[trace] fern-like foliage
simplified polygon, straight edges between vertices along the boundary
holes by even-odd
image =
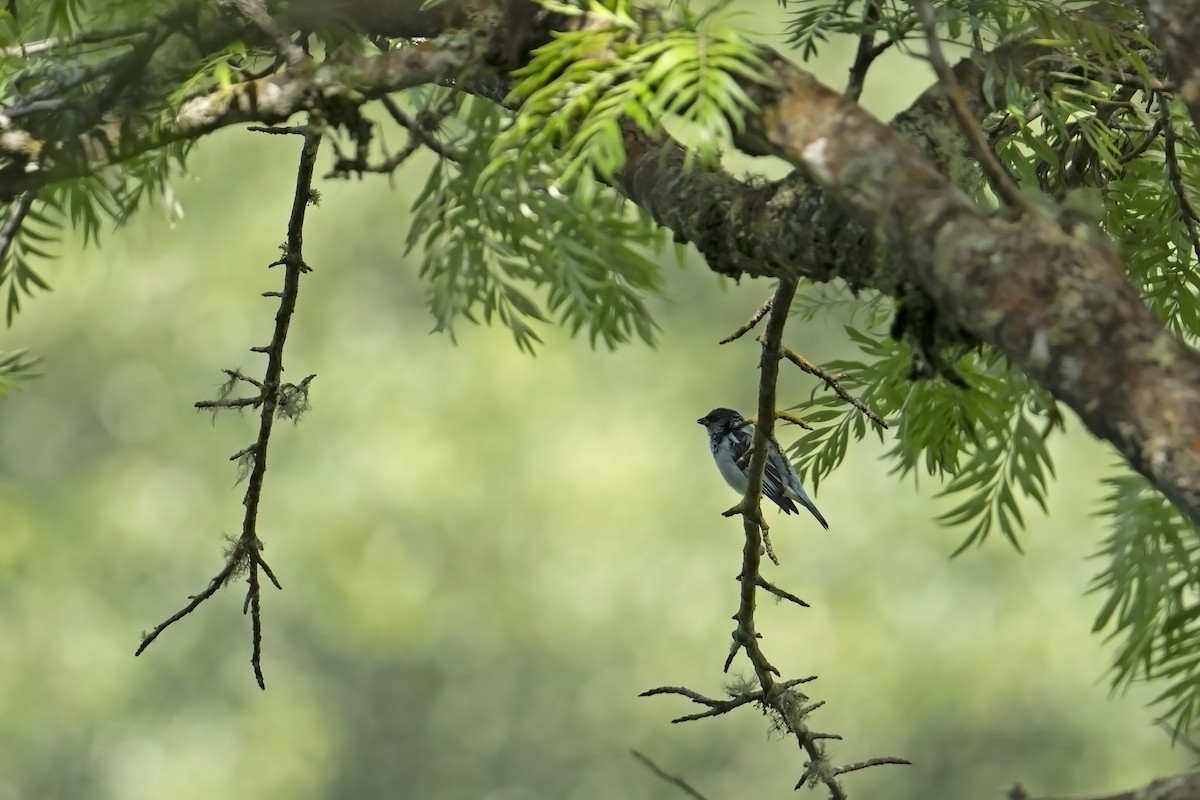
[[[537,163],[509,152],[494,153],[493,141],[514,124],[512,115],[487,102],[470,100],[465,115],[461,162],[439,161],[414,205],[407,246],[423,250],[422,276],[426,279],[436,329],[453,333],[456,319],[489,322],[496,320],[510,329],[519,348],[531,352],[540,340],[536,325],[553,320],[574,334],[585,330],[592,344],[600,342],[611,348],[635,338],[652,344],[656,328],[645,301],[661,288],[660,268],[647,254],[664,244],[663,232],[647,216],[598,185],[593,174],[581,173],[567,184],[549,157]]]
[[[664,245],[663,232],[641,211],[625,203],[604,186],[625,161],[622,125],[635,125],[656,136],[666,124],[678,123],[687,139],[689,158],[712,163],[753,104],[738,82],[760,80],[765,70],[756,47],[715,12],[694,13],[684,4],[670,25],[651,12],[634,16],[623,1],[604,5],[553,5],[557,12],[589,16],[589,24],[576,31],[565,32],[534,52],[528,64],[513,74],[517,81],[509,96],[514,113],[479,102],[466,103],[464,159],[437,164],[415,206],[408,247],[421,246],[435,329],[452,331],[455,319],[499,321],[511,330],[519,347],[530,352],[539,340],[536,325],[552,319],[574,334],[586,330],[590,341],[612,347],[635,338],[652,343],[655,329],[645,300],[661,288],[660,269],[647,253]]]
[[[1154,680],[1166,684],[1157,699],[1167,707],[1167,715],[1182,732],[1193,727],[1200,709],[1200,692],[1197,685],[1200,672],[1200,528],[1188,520],[1141,476],[1123,474],[1105,481],[1110,491],[1098,515],[1110,522],[1111,532],[1097,556],[1106,565],[1096,578],[1092,590],[1107,595],[1093,630],[1106,631],[1119,642],[1113,668],[1113,688],[1122,688],[1137,680]]]
[[[5,296],[6,320],[10,325],[21,306],[22,298],[31,296],[35,291],[46,291],[50,288],[34,267],[35,260],[53,258],[50,251],[61,239],[61,220],[53,203],[27,196],[6,207],[0,207],[0,230],[4,233],[3,240],[8,247],[0,255],[0,290]]]
[[[38,153],[54,149],[53,160],[87,159],[86,147],[100,147],[101,137],[81,135],[93,125],[103,125],[114,116],[127,115],[119,133],[123,146],[135,154],[116,166],[31,189],[0,210],[0,291],[4,295],[7,321],[11,322],[26,297],[48,288],[39,264],[55,257],[66,225],[80,233],[85,246],[99,246],[101,234],[128,221],[138,210],[170,194],[169,176],[184,168],[191,143],[179,142],[138,152],[135,141],[140,135],[153,139],[170,100],[168,88],[181,73],[214,83],[201,64],[193,76],[189,62],[177,59],[178,48],[171,38],[174,24],[202,8],[199,0],[130,0],[49,0],[43,3],[19,4],[20,13],[0,12],[0,45],[8,54],[0,60],[0,103],[8,124],[17,123],[30,135],[46,137],[28,144],[29,163],[10,163],[13,153],[0,158],[0,167],[35,175],[47,165],[38,164]],[[167,211],[179,213],[172,198]],[[104,95],[109,105],[93,106]]]
[[[564,32],[533,52],[529,63],[512,74],[518,81],[509,98],[521,106],[514,121],[494,142],[494,155],[515,151],[519,160],[537,162],[555,151],[553,166],[566,184],[590,172],[608,180],[625,161],[621,125],[633,123],[649,134],[659,134],[665,125],[678,124],[689,147],[688,157],[713,164],[722,146],[727,146],[753,103],[739,83],[763,81],[767,71],[758,48],[725,17],[716,13],[693,14],[685,3],[679,6],[680,14],[667,25],[657,15],[643,14],[643,21],[635,20],[622,0],[609,9],[595,2],[588,6],[589,24],[576,31]],[[579,15],[585,13],[582,7],[555,6],[556,10]]]
[[[883,416],[894,420],[887,457],[898,477],[927,475],[943,483],[941,495],[955,504],[937,519],[943,524],[968,529],[959,551],[983,543],[995,527],[1019,549],[1018,533],[1023,526],[1022,500],[1031,500],[1044,511],[1053,463],[1045,441],[1063,425],[1053,399],[989,350],[965,354],[956,366],[971,387],[968,391],[928,382],[912,383],[907,377],[912,353],[878,329],[866,331],[847,325],[846,334],[858,347],[863,358],[834,360],[823,367],[839,377],[839,383]],[[883,440],[884,435],[862,415],[831,394],[818,394],[820,387],[794,410],[814,427],[791,446],[799,472],[816,487],[842,463],[851,442],[865,438],[871,430]]]
[[[851,35],[855,36],[874,35],[885,41],[902,43],[919,28],[917,14],[907,3],[891,4],[886,13],[870,19],[863,14],[863,4],[854,0],[813,0],[809,2],[788,2],[784,4],[797,7],[788,16],[785,32],[786,41],[799,49],[803,60],[812,59],[831,38],[838,35]]]
[[[38,262],[48,263],[58,257],[58,249],[66,224],[83,235],[84,245],[99,246],[101,234],[109,227],[120,227],[148,202],[153,203],[166,192],[170,175],[175,168],[182,168],[189,145],[181,143],[148,153],[131,160],[122,170],[84,176],[75,180],[53,184],[43,189],[33,198],[27,211],[23,207],[23,200],[0,209],[0,231],[12,227],[12,239],[6,251],[0,253],[0,292],[4,293],[6,321],[9,325],[21,308],[22,300],[50,287],[39,271]]]

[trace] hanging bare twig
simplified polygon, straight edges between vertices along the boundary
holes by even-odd
[[[283,588],[262,555],[262,544],[257,533],[258,513],[267,463],[268,446],[274,422],[279,415],[296,416],[305,406],[311,375],[296,384],[282,383],[283,354],[291,319],[296,307],[300,276],[311,270],[303,258],[303,228],[308,206],[317,202],[312,183],[321,134],[309,128],[294,128],[270,133],[286,132],[304,136],[287,235],[280,258],[268,266],[284,266],[283,289],[279,292],[266,292],[264,296],[280,298],[270,344],[250,349],[268,356],[262,380],[251,379],[237,370],[224,370],[230,378],[229,388],[245,382],[259,391],[250,397],[197,402],[196,408],[227,408],[252,407],[260,409],[259,430],[255,443],[235,454],[231,460],[249,460],[248,481],[243,503],[245,508],[241,533],[227,552],[225,565],[209,582],[203,591],[192,597],[187,605],[145,635],[134,655],[139,655],[170,626],[187,616],[236,576],[245,572],[248,586],[242,612],[250,614],[252,639],[251,663],[258,685],[265,690],[265,681],[262,669],[261,572],[278,590]]]

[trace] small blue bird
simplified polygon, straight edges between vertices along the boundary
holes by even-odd
[[[696,421],[708,431],[710,448],[721,475],[732,488],[740,494],[744,494],[748,486],[749,459],[741,461],[753,443],[756,428],[737,412],[727,408],[717,408]],[[830,527],[806,493],[790,463],[776,444],[772,441],[763,480],[763,494],[778,505],[786,514],[799,513],[794,501],[807,508],[825,529]]]

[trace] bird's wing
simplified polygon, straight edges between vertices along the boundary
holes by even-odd
[[[785,495],[783,474],[779,460],[783,457],[772,447],[767,462],[762,485],[763,494],[788,514],[799,512],[792,500]],[[752,445],[755,432],[753,425],[747,425],[731,433],[733,455],[744,472],[749,473],[749,460],[745,455]],[[783,470],[789,469],[783,464]]]
[[[790,471],[790,466],[783,460],[783,456],[773,446],[768,458],[763,483],[763,493],[778,505],[786,513],[798,513],[798,510],[791,499],[786,496],[785,491],[784,475]]]
[[[753,430],[747,431],[745,427],[726,431],[724,436],[733,457],[741,466],[745,466],[744,458],[747,451],[752,444],[753,436]]]

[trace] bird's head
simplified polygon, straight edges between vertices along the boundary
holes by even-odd
[[[721,432],[740,427],[745,423],[744,418],[737,412],[731,409],[720,407],[713,410],[703,417],[697,420],[698,424],[705,426],[710,431]]]

